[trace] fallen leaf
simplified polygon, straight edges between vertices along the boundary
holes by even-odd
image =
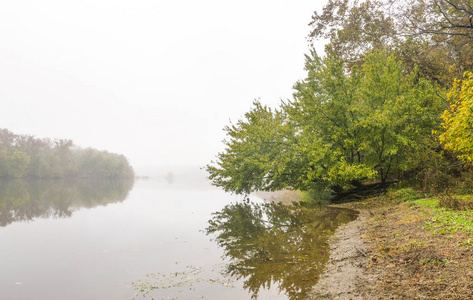
[[[451,253],[446,251],[444,251],[443,254],[448,257],[452,256],[451,255]]]

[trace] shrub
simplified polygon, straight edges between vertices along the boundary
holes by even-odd
[[[412,188],[400,188],[402,189],[390,190],[388,191],[387,196],[389,199],[400,202],[403,202],[416,200],[422,198],[422,195],[417,192]]]
[[[457,196],[445,195],[439,198],[439,206],[442,207],[452,210],[473,210],[473,197],[471,196]]]

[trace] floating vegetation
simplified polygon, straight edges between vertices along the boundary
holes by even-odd
[[[233,287],[232,279],[227,278],[207,278],[203,275],[203,271],[202,267],[192,266],[194,265],[188,265],[183,271],[164,273],[155,273],[147,274],[146,278],[132,283],[132,285],[136,293],[135,298],[140,296],[145,297],[148,299],[180,299],[176,295],[190,290],[195,292],[196,284],[217,284],[226,287]],[[169,295],[172,293],[173,297],[159,298],[155,298],[155,294],[158,293],[158,290],[163,291],[167,290]]]

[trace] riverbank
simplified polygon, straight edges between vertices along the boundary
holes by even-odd
[[[311,298],[316,299],[368,299],[369,295],[369,290],[361,288],[367,283],[370,284],[376,282],[376,277],[371,274],[367,274],[363,269],[370,263],[369,252],[369,247],[367,247],[364,237],[367,229],[366,222],[369,217],[368,210],[360,210],[360,215],[356,220],[341,226],[337,230],[330,240],[331,247],[329,260],[324,271],[315,287]]]
[[[473,211],[469,210],[456,211],[438,207],[438,199],[430,198],[402,202],[384,197],[379,197],[354,203],[348,203],[336,206],[359,210],[361,215],[357,220],[340,227],[332,238],[330,260],[314,291],[311,299],[473,299]]]

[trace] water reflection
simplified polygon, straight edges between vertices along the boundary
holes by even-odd
[[[225,206],[221,211],[214,213],[212,218],[209,222],[210,226],[206,229],[206,233],[216,235],[215,240],[224,251],[224,255],[230,262],[224,271],[224,275],[244,280],[244,288],[250,292],[252,298],[256,299],[261,288],[268,289],[274,284],[291,299],[300,299],[304,298],[316,282],[328,258],[328,238],[339,225],[355,219],[358,212],[340,208],[292,206],[286,206],[280,203],[266,203],[262,204],[246,203],[236,203]]]
[[[119,202],[124,200],[133,186],[133,179],[121,180],[112,180],[76,180],[72,181],[62,180],[38,180],[32,181],[18,180],[0,181],[0,226],[6,226],[14,222],[24,221],[28,221],[38,218],[59,218],[70,217],[73,211],[83,207],[89,208],[110,203]]]

